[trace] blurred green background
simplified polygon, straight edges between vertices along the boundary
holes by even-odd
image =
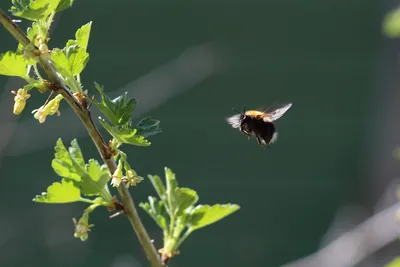
[[[81,25],[93,20],[89,45],[90,61],[82,75],[84,86],[93,92],[93,81],[103,84],[107,92],[113,92],[142,77],[158,69],[159,73],[148,77],[146,85],[136,84],[129,95],[138,99],[141,116],[149,115],[160,120],[164,133],[150,138],[153,144],[150,148],[124,147],[133,167],[143,176],[150,174],[163,175],[164,165],[173,169],[181,185],[198,190],[201,203],[208,204],[233,202],[241,205],[240,211],[213,225],[195,232],[181,247],[181,255],[172,260],[168,266],[277,266],[315,252],[338,207],[348,202],[359,200],[368,141],[370,99],[373,92],[381,39],[380,27],[381,15],[376,1],[364,0],[250,1],[123,1],[77,0],[73,7],[61,13],[54,26],[50,47],[62,47]],[[75,135],[68,136],[68,126],[81,132],[77,137],[86,158],[98,157],[94,147],[76,118],[68,116],[67,105],[63,103],[60,117],[49,117],[44,126],[32,120],[31,110],[39,107],[47,96],[37,94],[28,101],[27,110],[16,120],[12,119],[12,96],[9,91],[17,89],[18,82],[0,75],[0,85],[3,89],[1,112],[15,122],[1,126],[3,141],[0,175],[0,199],[2,206],[0,223],[0,266],[80,267],[95,266],[148,266],[127,219],[120,217],[110,221],[105,210],[98,210],[90,217],[95,226],[85,244],[73,237],[72,217],[80,217],[84,204],[58,205],[39,205],[30,200],[57,178],[50,165],[56,140],[61,136],[66,145]],[[293,102],[293,107],[276,123],[280,133],[278,141],[271,149],[262,150],[254,139],[249,143],[246,137],[225,123],[225,118],[232,114],[232,107],[240,109],[245,105],[249,108],[267,107],[276,102]],[[130,190],[136,202],[144,201],[149,194],[156,195],[146,179],[140,186]],[[145,213],[140,210],[143,220],[156,244],[160,246],[161,232]],[[0,27],[0,51],[15,50],[16,42]],[[0,0],[0,7],[5,11],[11,6],[10,1]],[[29,124],[28,128],[17,128],[16,122]],[[26,145],[37,143],[40,149]],[[23,22],[21,26],[26,28],[29,23]]]

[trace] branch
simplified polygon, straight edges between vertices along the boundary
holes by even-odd
[[[400,209],[400,203],[397,203],[371,217],[356,227],[340,236],[335,240],[317,252],[303,258],[284,265],[281,267],[318,267],[322,266],[339,267],[348,267],[355,266],[368,256],[397,239],[400,233],[400,228],[398,220],[396,220],[397,213]]]
[[[57,93],[61,94],[85,126],[89,134],[104,162],[107,166],[111,174],[116,170],[117,166],[110,153],[106,148],[108,147],[91,118],[90,112],[83,107],[75,98],[70,91],[59,77],[50,63],[47,55],[41,53],[39,57],[39,64],[46,74],[51,82],[58,88]],[[162,265],[157,252],[150,239],[148,234],[141,221],[132,198],[123,181],[118,188],[124,207],[125,212],[138,238],[141,245],[145,251],[147,257],[153,267],[161,267]],[[11,18],[0,8],[0,22],[13,37],[20,43],[25,46],[29,44],[30,41],[18,25],[12,22]]]

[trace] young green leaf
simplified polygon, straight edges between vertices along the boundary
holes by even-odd
[[[55,157],[52,161],[52,166],[54,170],[59,176],[67,178],[74,180],[78,182],[82,180],[81,179],[85,174],[84,168],[84,164],[82,164],[82,160],[79,156],[82,154],[75,151],[72,156],[65,147],[60,137],[57,141],[55,148]],[[78,156],[78,158],[75,158],[74,154]]]
[[[86,52],[89,40],[90,33],[91,29],[92,21],[90,21],[90,22],[84,25],[80,28],[77,30],[75,35],[77,44]]]
[[[75,76],[81,73],[85,67],[89,59],[89,55],[85,50],[85,49],[77,45],[71,45],[73,46],[69,46],[66,50],[66,57],[68,61],[69,69],[69,73],[73,76]]]
[[[124,125],[130,121],[132,113],[134,109],[136,104],[136,100],[132,98],[133,99],[128,99],[128,95],[127,92],[116,98],[112,100],[106,95],[104,93],[104,88],[100,85],[95,82],[95,87],[100,92],[101,102],[94,101],[95,104],[111,123],[114,126],[120,125]]]
[[[226,204],[224,205],[218,204],[212,206],[208,205],[199,205],[190,211],[190,217],[187,222],[189,227],[192,231],[206,226],[216,222],[238,210],[240,207],[234,204]]]
[[[16,54],[11,51],[9,51],[5,53],[0,55],[0,75],[11,76],[16,76],[24,78],[26,78],[29,70],[28,62],[25,60],[22,54]]]
[[[66,179],[62,179],[61,183],[57,182],[53,183],[52,185],[48,187],[46,192],[41,195],[37,195],[33,200],[34,202],[45,203],[66,203],[79,201],[81,199],[80,192],[79,188],[76,187],[72,181],[67,181]]]
[[[175,190],[178,203],[178,216],[183,213],[189,207],[196,204],[199,198],[196,192],[196,191],[193,190],[189,188],[176,188]]]
[[[82,189],[82,193],[89,196],[99,195],[99,194],[103,189],[108,190],[107,185],[108,180],[109,181],[110,177],[107,166],[105,165],[100,165],[99,162],[93,159],[89,159],[88,164],[86,164],[86,169],[87,173],[90,178],[91,179],[82,179],[82,181],[78,184],[80,185]]]
[[[38,21],[40,19],[46,18],[51,12],[55,11],[59,4],[61,0],[12,0],[13,5],[10,10],[14,16],[23,18],[34,21]]]
[[[36,38],[39,33],[39,27],[38,23],[34,22],[33,21],[31,28],[30,26],[27,30],[27,36],[30,41],[36,46],[38,46],[38,40],[36,40]],[[22,52],[24,47],[21,43],[18,44],[18,48],[17,50],[18,52]]]
[[[140,203],[139,206],[148,213],[150,217],[152,217],[154,221],[158,224],[160,228],[166,231],[168,229],[165,217],[163,216],[164,210],[163,211],[164,206],[162,202],[151,196],[148,197],[149,201],[149,202],[144,203]]]
[[[137,134],[147,137],[151,135],[154,135],[162,132],[162,131],[159,125],[161,121],[153,119],[150,117],[145,117],[136,124]]]
[[[72,75],[67,57],[63,50],[57,48],[53,50],[53,51],[51,54],[50,59],[56,71],[60,74],[65,77],[72,77]]]
[[[153,186],[161,200],[165,200],[165,195],[166,191],[165,187],[162,182],[159,176],[155,175],[154,176],[150,175],[148,175],[148,177],[150,180]]]
[[[58,5],[56,9],[56,12],[58,12],[68,8],[71,7],[74,1],[75,0],[61,0]]]
[[[105,120],[100,117],[99,116],[99,121],[102,125],[118,142],[132,145],[141,146],[147,146],[151,145],[151,142],[150,142],[143,137],[145,136],[137,135],[137,130],[131,127],[131,123],[130,121],[123,125],[119,126],[112,126],[108,124]]]
[[[82,153],[76,140],[74,139],[71,143],[68,152],[60,138],[58,140],[55,149],[56,150],[55,157],[52,162],[52,167],[57,174],[62,177],[72,179],[76,185],[80,188],[82,194],[89,195],[87,196],[101,195],[107,200],[112,197],[108,193],[107,183],[110,177],[106,165],[100,165],[96,160],[92,159],[89,160],[88,164],[85,163]],[[105,193],[108,195],[103,195]]]
[[[169,213],[170,211],[170,216],[174,215],[175,211],[176,213],[179,207],[179,204],[177,195],[176,190],[178,186],[178,183],[174,174],[170,168],[165,167],[166,187],[167,199],[166,203],[168,207]]]

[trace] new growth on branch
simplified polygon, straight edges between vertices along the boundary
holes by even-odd
[[[38,93],[49,95],[44,104],[32,111],[34,117],[40,123],[45,123],[48,117],[57,114],[58,119],[62,119],[59,109],[60,103],[64,101],[71,107],[85,127],[99,153],[102,163],[93,158],[86,160],[75,138],[67,148],[61,139],[57,140],[51,165],[58,178],[47,190],[32,200],[38,203],[61,204],[81,201],[88,205],[79,219],[73,218],[75,229],[74,236],[83,241],[88,239],[89,233],[94,225],[89,223],[90,214],[98,208],[102,207],[113,213],[112,218],[122,214],[128,218],[152,267],[164,266],[170,258],[179,253],[179,248],[189,235],[199,229],[216,222],[238,210],[240,206],[233,204],[197,205],[199,197],[194,189],[179,187],[174,173],[169,168],[165,168],[165,185],[158,175],[149,175],[147,181],[151,182],[159,198],[149,196],[147,202],[143,202],[138,205],[156,222],[163,234],[164,246],[156,250],[140,218],[128,188],[137,186],[145,180],[133,169],[128,157],[122,150],[123,145],[150,146],[149,136],[161,133],[160,122],[148,116],[135,123],[131,118],[137,103],[135,99],[128,97],[127,92],[113,99],[109,98],[100,84],[96,83],[84,86],[81,81],[81,76],[89,60],[88,46],[92,22],[88,22],[77,30],[74,39],[67,40],[64,48],[49,48],[49,30],[56,14],[72,6],[74,0],[12,0],[10,11],[13,16],[32,21],[31,26],[24,33],[4,11],[0,9],[0,24],[19,42],[16,51],[7,51],[0,55],[0,75],[10,76],[22,78],[27,83],[21,88],[12,88],[11,93],[15,95],[13,113],[18,115],[26,108],[28,100]],[[103,115],[97,119],[111,137],[107,143],[98,130],[91,116],[90,108],[97,107]],[[111,192],[109,186],[118,190],[119,198]]]

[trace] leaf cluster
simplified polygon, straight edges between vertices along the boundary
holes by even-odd
[[[93,158],[86,161],[76,139],[72,140],[68,149],[60,138],[56,143],[54,157],[51,164],[54,171],[60,178],[49,186],[46,191],[34,197],[33,201],[38,203],[59,204],[75,202],[84,202],[89,204],[79,220],[73,219],[75,226],[75,237],[85,241],[93,224],[89,224],[89,214],[99,206],[106,207],[110,210],[124,211],[124,207],[110,193],[108,183],[111,179],[111,185],[125,190],[122,186],[135,186],[143,180],[129,164],[127,155],[119,148],[124,144],[144,147],[152,145],[148,138],[161,132],[160,121],[147,116],[134,123],[132,115],[137,104],[136,99],[129,97],[127,91],[113,99],[106,95],[103,86],[95,82],[94,86],[100,95],[99,101],[91,96],[91,100],[104,116],[98,118],[101,125],[113,138],[104,148],[118,163],[117,169],[110,171],[105,164],[101,164]],[[59,88],[53,88],[60,85],[58,78],[69,88],[61,88],[75,97],[75,104],[80,103],[79,110],[85,109],[90,120],[90,104],[88,104],[89,92],[85,90],[81,80],[81,75],[89,60],[88,46],[92,25],[91,21],[80,27],[75,33],[75,38],[68,40],[63,48],[49,48],[49,31],[56,13],[71,7],[75,0],[12,0],[10,11],[14,16],[33,21],[26,33],[29,43],[19,43],[15,51],[8,51],[0,55],[0,75],[19,77],[26,81],[24,87],[11,91],[15,96],[14,114],[20,114],[24,109],[27,101],[31,96],[31,90],[35,88],[41,93],[52,91],[47,100],[40,108],[33,110],[34,116],[40,123],[44,123],[47,116],[55,114],[60,115],[59,104],[65,95],[56,93]],[[164,246],[160,251],[165,261],[176,254],[180,245],[192,232],[216,222],[238,210],[240,206],[233,204],[197,205],[199,198],[195,190],[179,186],[174,173],[165,167],[165,186],[158,176],[149,175],[149,179],[157,192],[158,198],[150,196],[148,202],[139,204],[154,220],[162,230],[164,235]],[[41,77],[38,67],[39,60],[42,66],[47,66],[46,73],[49,67],[42,62],[49,62],[56,73],[53,77],[58,77],[55,85]],[[155,255],[155,262],[159,261]]]
[[[58,139],[55,149],[55,154],[51,164],[54,171],[62,178],[60,182],[55,182],[47,188],[47,191],[35,197],[32,201],[43,203],[66,203],[80,201],[92,203],[99,203],[100,199],[105,205],[112,205],[112,199],[107,184],[110,178],[107,166],[105,165],[100,165],[96,159],[90,159],[86,164],[83,155],[76,139],[71,142],[71,146],[67,149],[64,145],[61,139]],[[91,200],[83,198],[83,196],[98,197],[96,200]]]
[[[192,189],[184,187],[179,187],[174,173],[169,168],[165,168],[165,186],[159,176],[155,175],[148,176],[157,194],[158,198],[149,195],[148,202],[140,203],[140,207],[146,211],[163,231],[164,235],[164,246],[162,253],[166,258],[170,258],[177,253],[179,247],[184,240],[194,231],[214,223],[220,220],[241,208],[235,204],[225,204],[205,205],[197,204],[199,198],[197,192]]]
[[[133,112],[137,103],[136,99],[129,99],[127,93],[127,92],[111,100],[104,92],[104,88],[97,83],[94,84],[100,95],[101,101],[94,101],[95,104],[108,120],[109,122],[99,116],[99,121],[106,130],[113,136],[114,140],[118,145],[123,144],[127,144],[139,146],[148,146],[152,143],[146,139],[146,137],[157,134],[161,132],[160,121],[153,119],[150,117],[146,117],[141,120],[134,126],[132,123],[131,115]]]

